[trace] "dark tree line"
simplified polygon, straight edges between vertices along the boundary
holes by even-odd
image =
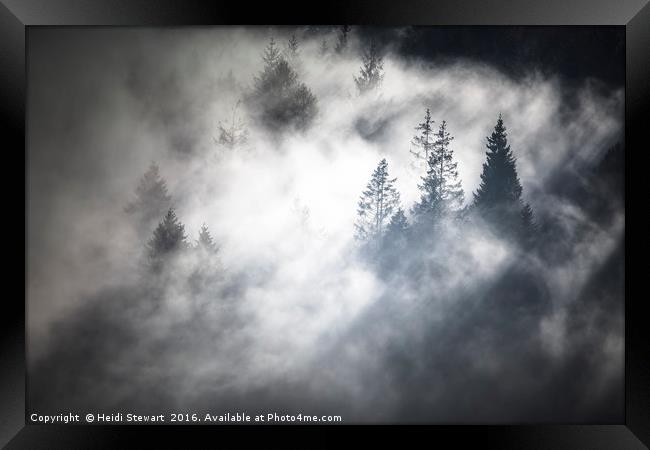
[[[432,240],[440,227],[452,220],[465,221],[480,217],[492,233],[501,238],[511,239],[528,248],[534,244],[536,227],[533,209],[522,199],[522,187],[516,169],[516,161],[508,143],[506,129],[501,115],[486,143],[487,151],[480,184],[469,205],[464,206],[465,195],[459,177],[452,144],[454,138],[443,120],[436,129],[428,107],[422,122],[415,127],[416,133],[411,142],[414,159],[423,166],[418,186],[420,197],[410,208],[410,223],[395,185],[396,179],[390,177],[386,158],[380,161],[358,202],[358,216],[355,224],[356,238],[364,243],[366,250],[393,252],[408,245]],[[245,104],[256,121],[271,130],[287,128],[306,129],[317,115],[317,99],[306,86],[292,66],[299,59],[300,46],[297,36],[293,32],[282,51],[271,38],[262,55],[264,66],[255,78],[252,92],[246,97]],[[147,245],[148,264],[158,271],[164,260],[193,247],[217,249],[206,227],[202,229],[195,247],[189,244],[182,225],[171,205],[171,197],[156,165],[152,164],[136,189],[136,198],[125,209],[134,218],[140,230],[148,234],[159,220]],[[376,90],[383,79],[382,56],[374,40],[363,53],[360,74],[355,80],[360,95]],[[220,123],[219,143],[231,149],[246,141],[246,131],[242,121],[237,118],[237,104],[229,124]],[[350,29],[346,26],[340,29],[336,48],[337,54],[346,51]]]
[[[262,54],[263,67],[253,80],[253,87],[242,97],[251,121],[274,133],[289,130],[304,131],[312,125],[319,111],[317,98],[308,86],[300,80],[300,42],[295,32],[288,37],[283,50],[277,45],[274,38],[270,39]],[[383,57],[377,44],[373,41],[361,53],[361,65],[358,76],[353,77],[359,95],[377,91],[383,79]],[[247,131],[244,121],[237,116],[238,102],[228,120],[219,122],[219,138],[214,140],[220,145],[231,150],[247,141]],[[335,45],[332,50],[335,55],[342,55],[348,53],[351,28],[346,25],[339,28]],[[318,54],[323,58],[331,52],[326,40],[322,40]],[[231,83],[234,87],[237,82],[233,79]]]
[[[387,256],[394,256],[396,249],[404,249],[407,245],[419,245],[434,239],[440,227],[447,224],[480,218],[491,233],[501,238],[511,240],[528,249],[534,243],[536,227],[533,210],[522,198],[523,190],[516,169],[516,161],[508,143],[506,130],[501,114],[486,143],[487,151],[480,184],[470,205],[464,206],[464,194],[451,145],[453,139],[444,120],[434,132],[430,111],[426,109],[423,122],[414,129],[418,132],[411,142],[416,149],[411,151],[417,161],[426,161],[426,168],[418,186],[421,198],[411,207],[411,224],[407,219],[404,211],[399,205],[399,194],[394,185],[396,179],[389,176],[388,164],[384,158],[380,161],[360,199],[356,225],[356,238],[361,241],[364,249],[383,249]]]
[[[200,258],[207,258],[218,253],[218,248],[211,235],[207,226],[204,223],[199,231],[198,238],[193,245],[190,243],[186,234],[184,225],[179,221],[174,208],[170,208],[166,213],[154,231],[152,236],[146,245],[147,265],[153,272],[158,273],[163,270],[167,262],[189,251],[193,252]]]
[[[278,132],[286,129],[305,130],[312,124],[318,112],[317,98],[302,81],[296,69],[300,56],[300,44],[296,33],[291,33],[282,51],[272,37],[262,54],[263,68],[254,79],[252,90],[245,95],[243,102],[252,121],[272,132]],[[178,220],[165,182],[160,176],[157,164],[152,164],[141,180],[135,192],[135,199],[124,209],[133,219],[141,236],[154,232],[147,242],[148,263],[155,272],[163,269],[164,262],[192,247],[187,241],[183,224]],[[368,186],[368,195],[372,196],[373,191],[378,196],[358,205],[367,221],[357,227],[358,236],[365,239],[383,234],[394,213],[399,207],[399,195],[391,186],[394,181],[386,178]],[[353,78],[360,95],[377,90],[383,78],[383,58],[376,43],[372,42],[362,54],[362,65],[359,76]],[[237,101],[228,120],[219,122],[217,144],[230,150],[236,149],[247,142],[248,134],[246,124],[238,114],[239,103]],[[350,27],[346,25],[340,28],[334,50],[338,55],[348,52]],[[197,246],[212,240],[206,228],[200,236]],[[378,177],[387,176],[387,164],[384,160],[384,165],[377,173]],[[229,77],[233,86],[237,83],[230,71]]]
[[[318,113],[318,100],[309,87],[300,80],[300,43],[296,33],[292,33],[286,42],[284,49],[281,49],[271,37],[262,55],[263,68],[254,78],[252,88],[244,96],[243,100],[249,116],[253,122],[260,125],[267,130],[276,133],[285,130],[306,130],[312,125]],[[383,79],[383,56],[374,40],[361,54],[361,67],[358,76],[353,77],[359,95],[377,91]],[[247,134],[243,121],[236,119],[236,106],[228,123],[220,122],[218,143],[230,149],[246,141]],[[349,51],[349,36],[352,29],[346,25],[339,28],[333,52],[337,55],[343,55]],[[330,53],[327,42],[323,39],[318,54],[323,57]]]

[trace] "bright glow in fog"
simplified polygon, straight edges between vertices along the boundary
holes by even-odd
[[[196,342],[191,352],[168,352],[159,365],[175,374],[170,396],[179,403],[203,390],[218,395],[297,380],[322,396],[334,385],[342,398],[353,398],[368,406],[380,391],[387,404],[399,398],[388,374],[379,375],[388,350],[406,334],[418,342],[432,330],[444,329],[450,315],[479,308],[482,297],[464,295],[495,284],[504,273],[524,263],[538,269],[559,308],[574,302],[580,290],[613,251],[625,227],[622,218],[609,228],[590,223],[581,206],[547,192],[549,179],[561,169],[595,161],[620,136],[623,90],[605,91],[590,83],[581,86],[573,104],[566,103],[561,80],[532,71],[517,81],[484,64],[461,60],[446,64],[412,62],[390,51],[384,58],[385,76],[379,94],[358,97],[353,78],[359,73],[359,40],[352,34],[350,53],[323,58],[317,54],[322,36],[300,40],[299,75],[318,99],[319,114],[309,130],[271,136],[241,110],[249,134],[247,142],[231,151],[215,143],[219,121],[229,121],[234,104],[250,90],[254,77],[262,67],[261,55],[271,33],[282,49],[286,36],[280,31],[256,28],[149,31],[95,31],[85,40],[40,47],[30,53],[34,59],[30,115],[30,209],[28,287],[30,358],[49,354],[50,325],[73,318],[93,294],[107,286],[126,285],[136,279],[144,244],[134,233],[123,210],[150,161],[157,161],[189,240],[193,243],[205,222],[218,245],[223,278],[217,288],[231,287],[235,295],[216,291],[189,292],[181,274],[171,280],[156,314],[130,317],[146,338],[117,367],[139,367],[173,327],[193,319],[193,302],[202,302],[201,316],[211,327],[186,331]],[[418,197],[421,170],[414,166],[410,142],[428,107],[436,125],[446,119],[467,205],[472,200],[485,158],[485,140],[502,112],[526,198],[539,213],[554,215],[571,234],[572,248],[563,264],[547,268],[542,261],[526,260],[516,249],[481,229],[445,229],[438,251],[426,263],[444,262],[440,278],[430,277],[411,284],[406,279],[383,280],[355,256],[354,228],[358,199],[380,158],[386,158],[407,215]],[[528,330],[554,358],[565,354],[566,312],[562,308]],[[460,351],[473,356],[470,366],[491,376],[499,373],[501,360],[475,342]],[[150,377],[168,378],[155,362],[134,376],[144,383]],[[607,338],[607,357],[614,357],[620,341],[613,334]],[[57,117],[51,110],[62,103],[70,109]],[[442,386],[428,392],[433,400],[445,391]],[[78,92],[59,88],[70,83],[80,86]],[[227,316],[236,308],[243,319]],[[335,33],[325,35],[332,46]]]

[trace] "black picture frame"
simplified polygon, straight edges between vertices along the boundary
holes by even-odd
[[[385,25],[616,25],[626,27],[626,67],[625,118],[626,164],[625,186],[627,227],[631,224],[629,207],[634,164],[630,164],[630,154],[646,152],[650,115],[650,6],[647,0],[612,1],[596,0],[555,0],[411,1],[330,1],[317,4],[265,2],[255,6],[242,2],[143,0],[4,0],[0,4],[0,111],[2,132],[4,172],[2,183],[6,251],[19,253],[21,230],[25,239],[23,265],[13,262],[7,265],[5,283],[17,289],[6,289],[2,297],[0,355],[0,444],[9,448],[126,448],[135,442],[146,447],[166,445],[187,447],[187,440],[198,437],[214,444],[223,442],[225,437],[243,440],[252,437],[267,445],[302,440],[305,447],[327,445],[345,439],[351,433],[362,432],[365,443],[415,439],[437,445],[460,447],[465,445],[500,448],[599,449],[635,449],[650,446],[650,341],[647,330],[647,300],[630,289],[631,273],[644,271],[645,267],[627,262],[635,251],[644,251],[644,241],[626,239],[625,340],[625,420],[623,424],[471,426],[265,426],[216,426],[212,427],[170,426],[103,426],[80,425],[62,426],[29,424],[25,409],[26,379],[25,298],[26,280],[26,212],[22,225],[17,211],[27,203],[25,135],[26,103],[25,58],[27,31],[30,26],[168,26],[242,24],[362,24]],[[21,270],[25,276],[25,286],[19,287]],[[24,197],[18,195],[21,177]],[[641,212],[632,216],[642,218]]]

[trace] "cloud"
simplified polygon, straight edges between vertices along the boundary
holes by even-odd
[[[623,89],[607,89],[592,80],[569,92],[559,75],[550,77],[534,71],[516,80],[478,61],[408,61],[390,49],[385,56],[385,78],[378,94],[358,98],[353,79],[359,68],[359,39],[352,39],[349,52],[324,58],[317,53],[323,36],[301,38],[299,74],[318,99],[319,115],[310,130],[277,136],[245,117],[250,134],[247,144],[230,151],[215,144],[218,121],[227,119],[261,67],[261,54],[270,34],[282,43],[288,30],[259,28],[213,28],[174,30],[30,30],[28,161],[28,304],[30,356],[36,366],[62,370],[57,357],[73,368],[83,363],[77,340],[92,335],[83,349],[97,354],[76,377],[101,386],[91,397],[106,405],[150,406],[147,394],[158,394],[159,407],[211,405],[346,410],[351,420],[495,420],[554,417],[551,409],[536,413],[531,405],[559,385],[583,395],[585,388],[560,383],[579,346],[603,344],[587,368],[601,375],[596,405],[567,411],[568,420],[609,416],[610,394],[622,375],[621,326],[616,321],[599,331],[596,324],[602,317],[601,293],[593,305],[581,303],[581,295],[618,247],[625,226],[622,206],[608,225],[573,198],[557,196],[556,187],[576,174],[589,179],[605,152],[622,134]],[[476,188],[485,156],[485,140],[502,113],[526,197],[543,220],[563,230],[564,261],[548,266],[548,260],[529,258],[480,228],[447,229],[426,269],[439,271],[416,284],[404,278],[384,280],[356,256],[353,229],[357,200],[378,160],[386,156],[406,210],[417,200],[420,169],[414,166],[409,143],[427,107],[436,123],[447,120],[467,202]],[[122,210],[150,161],[157,161],[191,240],[205,222],[219,244],[223,278],[196,291],[189,289],[182,275],[170,279],[162,293],[139,285],[143,245]],[[527,316],[489,314],[488,307],[500,312],[513,286],[524,286],[547,303],[544,310]],[[577,314],[571,307],[593,312],[578,338],[571,329]],[[81,382],[70,404],[91,406],[92,400]],[[512,400],[514,406],[484,405],[490,395]],[[547,364],[548,374],[534,379],[540,360]],[[36,385],[34,402],[49,396]],[[39,380],[44,374],[31,371],[29,379]],[[499,378],[515,384],[502,388]],[[335,32],[324,30],[331,43]]]

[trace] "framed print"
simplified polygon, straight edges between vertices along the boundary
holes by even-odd
[[[647,345],[643,299],[629,289],[628,237],[630,154],[647,134],[649,8],[643,1],[612,5],[575,2],[540,9],[531,2],[330,4],[307,14],[294,6],[266,5],[250,16],[243,4],[89,2],[7,2],[2,8],[4,121],[11,156],[25,155],[6,167],[24,166],[24,195],[24,295],[7,295],[2,443],[9,448],[125,447],[137,437],[179,446],[196,434],[211,441],[223,437],[333,442],[342,434],[361,432],[372,440],[422,438],[462,445],[489,444],[497,448],[642,448],[649,442]],[[15,202],[16,180],[6,177],[8,199]],[[18,246],[13,230],[6,242]]]

